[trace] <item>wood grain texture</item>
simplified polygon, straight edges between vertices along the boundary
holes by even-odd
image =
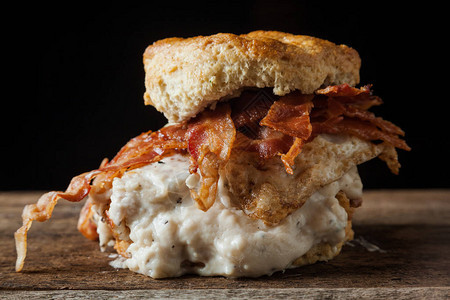
[[[20,299],[87,299],[109,300],[114,299],[195,299],[200,300],[223,299],[322,299],[390,299],[401,300],[424,299],[447,299],[450,292],[448,288],[431,287],[427,288],[381,288],[334,288],[330,289],[320,288],[301,288],[241,289],[177,289],[155,290],[125,290],[121,291],[99,290],[71,290],[62,292],[60,291],[7,291],[2,294],[6,297]]]
[[[56,207],[52,219],[45,223],[34,222],[29,234],[28,253],[23,272],[15,273],[14,266],[16,256],[13,233],[21,224],[20,214],[24,204],[36,202],[41,192],[0,192],[0,298],[39,298],[44,295],[51,298],[106,298],[110,295],[119,298],[146,296],[154,298],[249,298],[252,294],[256,300],[272,297],[321,298],[381,298],[412,299],[417,298],[442,299],[450,296],[450,190],[381,190],[377,191],[366,191],[362,207],[358,209],[354,217],[355,242],[344,247],[341,254],[333,260],[258,278],[227,279],[222,277],[201,277],[189,275],[179,278],[155,280],[126,270],[109,267],[109,253],[100,253],[97,243],[85,239],[76,229],[77,218],[82,203],[75,204],[61,201]],[[361,241],[367,241],[379,247],[380,251],[368,251]]]

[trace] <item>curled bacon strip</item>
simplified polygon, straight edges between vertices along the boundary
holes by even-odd
[[[294,163],[295,158],[299,155],[305,142],[306,141],[300,138],[295,138],[295,140],[293,144],[289,150],[286,154],[281,154],[281,159],[285,167],[287,173],[291,175],[293,175],[293,171],[292,167]]]
[[[235,143],[234,148],[241,151],[254,152],[258,153],[260,158],[264,160],[279,155],[288,173],[293,174],[292,166],[294,162],[295,157],[298,156],[305,141],[310,137],[312,130],[309,115],[313,106],[312,100],[315,95],[304,95],[298,92],[294,92],[280,98],[272,97],[268,99],[267,95],[264,91],[254,92],[247,91],[237,102],[233,103],[233,110],[232,114],[235,125],[239,132]]]
[[[289,150],[293,143],[294,139],[290,136],[266,126],[261,126],[260,121],[265,118],[277,98],[272,95],[270,91],[260,89],[256,91],[244,91],[237,101],[231,101],[232,115],[231,115],[237,131],[236,139],[232,148],[238,151],[251,152],[258,153],[259,157],[263,160],[273,157],[281,153],[285,153]]]
[[[191,155],[191,172],[196,172],[198,167],[201,177],[201,186],[199,191],[191,190],[191,194],[201,210],[206,211],[213,205],[216,197],[217,185],[219,178],[219,171],[224,164],[228,161],[234,140],[236,136],[236,132],[233,121],[231,118],[231,110],[228,104],[217,105],[216,110],[209,110],[204,112],[191,123],[187,132],[188,148]]]
[[[257,138],[253,139],[242,133],[238,131],[237,133],[236,140],[232,148],[238,151],[248,152],[252,152],[257,153],[259,157],[263,160],[268,159],[277,155],[281,153],[286,153],[291,147],[295,138],[281,133],[274,130],[268,127],[259,127],[257,132],[258,132]]]
[[[80,213],[79,220],[78,219],[77,229],[87,238],[91,240],[98,240],[99,236],[97,232],[97,226],[93,219],[94,212],[92,208],[92,203],[91,198],[88,198],[85,204],[84,204]]]
[[[184,139],[186,129],[184,124],[176,125],[165,127],[158,131],[152,133],[151,131],[143,133],[132,139],[124,146],[121,149],[113,159],[103,167],[100,170],[104,172],[112,172],[116,171],[121,172],[140,167],[159,160],[164,156],[166,156],[174,151],[183,150],[187,149],[187,143]]]
[[[298,92],[294,92],[280,98],[280,99],[273,103],[266,115],[260,122],[260,125],[266,126],[290,136],[296,137],[307,141],[311,133],[312,129],[309,116],[314,103],[310,100],[315,96],[311,95],[304,95]]]
[[[313,127],[313,137],[323,133],[343,133],[353,135],[365,140],[374,141],[380,140],[388,143],[397,148],[409,151],[410,149],[406,142],[397,136],[404,136],[404,131],[392,123],[377,116],[366,110],[374,105],[378,105],[383,102],[377,97],[371,95],[370,90],[370,86],[365,86],[359,89],[345,85],[333,86],[317,91],[316,94],[327,96],[327,98],[319,98],[316,102],[318,105],[311,115]]]
[[[340,84],[342,85],[337,85],[329,86],[325,88],[317,90],[315,93],[319,95],[325,95],[329,97],[335,97],[337,96],[342,97],[353,97],[361,95],[366,95],[370,94],[370,91],[371,85],[362,86],[362,87],[358,89],[347,84]]]
[[[83,200],[89,193],[91,189],[91,181],[96,177],[101,177],[102,180],[94,182],[94,188],[97,193],[103,192],[111,186],[112,179],[122,175],[125,171],[145,165],[159,160],[166,156],[173,154],[175,150],[181,151],[187,147],[187,143],[182,140],[183,130],[181,125],[165,129],[165,128],[158,132],[146,132],[131,140],[123,147],[111,162],[102,164],[101,168],[74,177],[65,192],[50,192],[42,195],[36,204],[26,205],[23,211],[22,216],[23,225],[15,232],[16,250],[18,255],[16,262],[16,271],[21,271],[23,266],[26,255],[27,241],[27,233],[31,226],[33,221],[43,222],[47,220],[51,217],[53,210],[59,199],[64,199],[73,202],[78,202]]]
[[[78,202],[85,198],[89,192],[89,182],[99,171],[92,171],[87,173],[84,173],[73,178],[69,186],[65,192],[50,192],[42,195],[36,204],[26,205],[22,214],[23,224],[15,233],[16,248],[17,254],[16,267],[16,271],[20,271],[22,270],[27,250],[27,233],[31,226],[33,221],[43,222],[47,220],[51,217],[54,208],[60,198],[73,202]]]
[[[312,132],[312,126],[310,122],[310,113],[313,107],[313,95],[304,95],[298,92],[294,92],[282,97],[271,106],[266,116],[261,120],[260,125],[267,126],[279,132],[295,138],[294,142],[286,154],[280,153],[282,161],[287,172],[292,175],[293,173],[292,167],[294,164],[294,160],[300,153],[303,145],[306,140],[308,140]]]

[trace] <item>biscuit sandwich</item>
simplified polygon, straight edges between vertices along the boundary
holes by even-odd
[[[327,261],[338,255],[345,243],[353,238],[352,215],[362,202],[362,185],[356,166],[377,157],[386,162],[389,169],[396,175],[400,169],[396,149],[411,150],[402,137],[404,133],[400,128],[369,111],[372,106],[382,105],[382,100],[373,94],[371,85],[358,86],[361,61],[357,51],[347,46],[312,37],[272,31],[257,31],[241,35],[220,33],[215,35],[186,38],[169,38],[155,42],[146,49],[143,55],[145,74],[145,104],[153,106],[167,118],[167,124],[159,130],[145,132],[133,138],[110,160],[104,159],[99,168],[74,177],[66,191],[46,192],[37,203],[25,206],[22,216],[23,225],[15,234],[17,253],[16,271],[22,270],[26,254],[27,233],[33,221],[44,221],[49,219],[58,200],[63,199],[74,202],[85,201],[77,227],[86,238],[99,241],[102,252],[113,247],[119,256],[110,264],[155,278],[175,277],[185,274],[197,274],[203,276],[256,277],[320,261]]]

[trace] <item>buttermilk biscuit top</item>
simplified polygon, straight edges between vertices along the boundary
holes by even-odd
[[[158,41],[148,47],[144,53],[145,83],[146,90],[144,96],[146,105],[152,105],[166,116],[170,123],[177,123],[195,116],[206,107],[219,100],[238,96],[243,88],[250,87],[271,87],[275,95],[282,96],[296,90],[309,95],[322,86],[346,83],[353,86],[359,83],[359,70],[361,62],[358,53],[352,48],[309,36],[295,35],[273,31],[256,31],[248,34],[238,35],[221,33],[210,36],[201,36],[189,38],[170,38]]]

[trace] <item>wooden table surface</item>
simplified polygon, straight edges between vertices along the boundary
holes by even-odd
[[[155,280],[124,269],[113,269],[108,263],[111,259],[108,253],[101,253],[97,243],[85,239],[76,229],[77,218],[82,203],[75,204],[62,201],[56,206],[52,219],[44,223],[34,222],[29,234],[28,253],[23,272],[15,273],[14,266],[16,256],[13,233],[21,224],[20,214],[24,204],[35,203],[41,192],[0,192],[0,298],[28,299],[33,298],[94,298],[98,299],[143,297],[148,298],[243,299],[290,298],[322,298],[339,299],[343,298],[390,299],[450,299],[450,190],[380,190],[376,191],[365,191],[363,206],[357,210],[354,220],[354,226],[356,241],[344,246],[341,254],[333,260],[254,279],[249,278],[231,279],[212,277],[185,276],[180,278]],[[374,251],[366,245],[365,241],[380,248]]]

